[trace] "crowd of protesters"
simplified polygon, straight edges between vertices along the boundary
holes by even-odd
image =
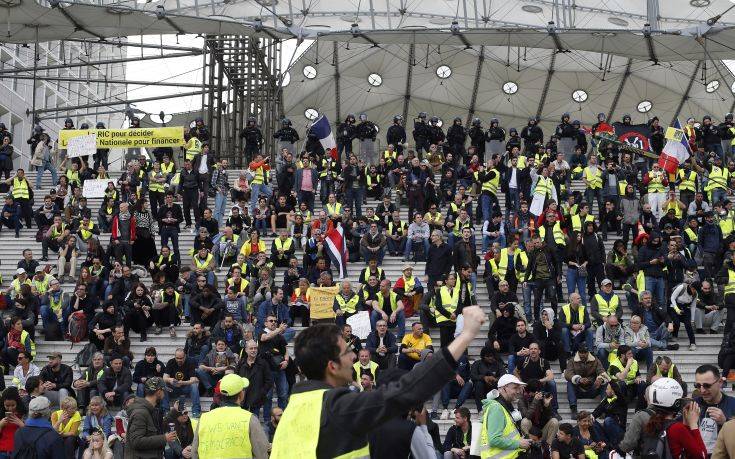
[[[387,127],[385,151],[375,151],[376,127],[366,116],[349,116],[335,127],[337,151],[326,151],[311,130],[298,150],[299,135],[286,118],[274,136],[281,148],[274,154],[263,150],[263,136],[253,118],[242,131],[248,168],[233,176],[228,159],[209,149],[210,133],[200,118],[188,132],[181,152],[159,147],[147,157],[130,151],[122,176],[113,180],[107,173],[109,151],[101,149],[92,157],[66,158],[39,126],[30,139],[36,181],[4,161],[6,199],[0,222],[20,236],[21,227],[34,228],[42,257],[26,248],[6,289],[1,327],[3,369],[14,377],[2,395],[4,412],[0,424],[0,458],[11,456],[15,431],[29,424],[29,402],[42,399],[31,413],[48,412],[50,427],[59,434],[63,457],[197,457],[196,422],[206,410],[200,397],[213,395],[215,408],[221,401],[220,380],[233,373],[250,381],[238,404],[262,420],[271,439],[300,372],[288,348],[300,328],[311,326],[309,288],[337,286],[333,317],[354,356],[352,391],[376,391],[392,374],[421,366],[461,331],[463,308],[480,303],[492,322],[483,348],[458,358],[455,376],[421,411],[406,413],[416,430],[402,440],[417,458],[429,450],[448,458],[468,457],[472,416],[483,421],[485,439],[494,449],[508,435],[489,407],[516,404],[518,441],[504,445],[531,457],[574,457],[638,451],[650,418],[667,425],[660,408],[680,409],[692,442],[670,446],[697,458],[697,448],[718,458],[735,456],[717,436],[731,428],[735,400],[722,391],[735,375],[735,258],[735,210],[729,199],[735,177],[735,125],[729,113],[718,126],[708,117],[685,126],[693,154],[675,173],[666,173],[654,161],[595,135],[605,115],[589,130],[565,114],[552,136],[544,133],[535,118],[519,131],[492,119],[487,129],[475,118],[468,129],[459,117],[444,131],[438,118],[421,112],[408,132],[400,115]],[[674,358],[657,351],[677,350],[682,325],[690,352],[704,333],[724,334],[720,352],[696,370],[695,381],[684,381]],[[42,339],[90,343],[73,363],[55,351],[40,365],[35,342]],[[155,346],[136,357],[130,344],[165,332],[179,346],[167,363],[159,359]],[[649,392],[673,379],[684,396],[693,388],[695,404],[654,404]],[[85,179],[110,179],[100,208],[90,208],[82,192]],[[352,276],[342,277],[329,236],[341,227]],[[127,434],[151,427],[142,419],[153,412],[160,439],[130,445]],[[354,335],[347,319],[367,310],[372,331],[364,340]],[[665,130],[654,117],[649,123],[652,151],[661,153]],[[400,275],[391,276],[383,266],[387,256],[401,261]],[[456,421],[442,442],[433,420]],[[577,410],[578,399],[596,399],[595,410]],[[560,406],[568,407],[576,426],[561,422]],[[625,430],[633,412],[648,413],[646,420],[630,420],[638,428]],[[52,173],[53,189],[40,189],[44,172]],[[182,230],[195,234],[192,247],[180,242]],[[12,145],[12,136],[0,125],[4,145]],[[556,384],[566,383],[566,400],[560,400]],[[426,435],[421,452],[412,437]],[[478,295],[477,282],[486,284],[487,294]],[[463,405],[473,398],[477,415]]]

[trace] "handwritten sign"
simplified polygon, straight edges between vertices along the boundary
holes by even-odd
[[[369,315],[368,311],[361,311],[347,319],[346,323],[352,327],[352,334],[364,340],[368,336],[371,331],[371,327]]]
[[[89,179],[84,181],[83,192],[83,196],[87,198],[100,198],[105,196],[105,190],[110,179]]]
[[[335,315],[333,307],[335,297],[340,289],[336,286],[331,287],[309,287],[310,303],[310,319],[334,319]]]
[[[83,135],[69,139],[67,146],[67,157],[77,157],[90,155],[94,155],[96,152],[97,135],[93,132],[87,135]]]

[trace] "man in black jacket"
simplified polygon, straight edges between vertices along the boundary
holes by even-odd
[[[174,203],[174,198],[173,193],[168,192],[165,197],[165,204],[160,207],[156,217],[158,221],[160,237],[161,237],[161,247],[168,246],[169,240],[173,243],[171,246],[174,251],[174,257],[175,261],[180,262],[179,245],[179,226],[183,218],[183,212],[179,205]]]
[[[52,405],[56,406],[60,406],[61,401],[67,397],[75,394],[72,388],[73,376],[73,371],[68,365],[61,363],[62,355],[60,352],[54,352],[48,355],[49,363],[40,372],[39,376],[44,387],[44,395],[50,400]]]
[[[444,440],[443,448],[445,452],[445,458],[448,457],[447,453],[451,453],[450,459],[455,459],[468,457],[470,450],[470,440],[472,437],[472,426],[470,420],[471,415],[467,408],[461,407],[454,410],[454,416],[455,424],[449,428]]]
[[[191,212],[193,210],[195,222],[198,225],[200,218],[198,207],[200,196],[200,184],[199,175],[197,171],[193,169],[191,160],[185,160],[183,168],[180,173],[180,188],[183,200],[183,211],[186,224],[185,229],[190,229],[192,224],[191,219]]]
[[[376,328],[367,337],[365,341],[365,348],[369,350],[371,354],[371,360],[377,363],[380,369],[384,370],[395,366],[396,360],[396,354],[398,350],[398,343],[395,334],[388,330],[387,322],[379,319],[376,323]]]
[[[429,248],[426,265],[425,273],[428,278],[427,286],[427,290],[431,291],[436,281],[449,274],[452,268],[452,249],[444,241],[442,231],[438,230],[434,230],[431,234],[431,244]]]
[[[369,432],[389,420],[401,415],[438,392],[453,375],[457,362],[474,338],[487,318],[479,306],[472,306],[463,309],[464,328],[454,341],[414,370],[403,376],[397,383],[370,391],[358,393],[350,391],[347,386],[351,384],[354,354],[348,348],[342,337],[340,329],[333,325],[315,325],[303,331],[297,338],[295,345],[295,357],[308,381],[296,384],[273,441],[272,457],[296,457],[300,454],[310,454],[319,457],[336,457],[342,455],[369,456],[368,439]],[[308,425],[318,435],[309,442],[303,442],[298,438],[289,435],[299,425]]]
[[[533,311],[534,315],[538,320],[540,317],[540,308],[542,296],[545,292],[555,314],[557,313],[557,306],[556,283],[560,281],[560,276],[557,272],[558,259],[555,251],[549,249],[544,241],[536,234],[532,240],[534,248],[529,254],[529,259],[525,277],[526,281],[530,281],[534,282],[533,294],[534,298],[534,306]],[[523,282],[525,288],[527,282]],[[530,317],[526,318],[530,321]]]
[[[269,390],[273,385],[274,381],[269,363],[265,361],[262,357],[258,355],[258,343],[254,340],[250,340],[245,343],[245,355],[241,357],[236,372],[241,376],[248,378],[249,384],[242,407],[258,416],[260,410],[264,403]]]
[[[123,365],[123,358],[118,354],[114,354],[110,360],[110,366],[104,370],[103,374],[98,383],[99,394],[105,399],[108,405],[122,406],[123,401],[131,394],[132,382],[132,375],[129,369]]]

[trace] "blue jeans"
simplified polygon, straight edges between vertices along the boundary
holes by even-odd
[[[353,214],[359,219],[362,215],[362,206],[365,190],[361,187],[356,188],[347,188],[345,195],[345,205],[353,209]]]
[[[411,252],[415,250],[423,244],[423,259],[427,260],[429,248],[430,243],[428,239],[421,239],[420,241],[416,241],[410,240],[406,241],[404,253],[404,259],[407,260],[411,257]]]
[[[510,212],[512,207],[513,214],[516,215],[518,214],[520,205],[520,191],[516,188],[510,188],[506,196],[506,208],[505,217],[506,221],[509,221]]]
[[[497,198],[493,199],[494,197],[487,193],[482,193],[480,197],[480,204],[482,217],[483,221],[489,221],[492,216],[492,211],[494,206],[497,201]]]
[[[575,292],[575,287],[577,292],[581,297],[582,304],[586,306],[587,305],[586,284],[586,276],[579,276],[579,270],[573,267],[569,267],[567,271],[566,279],[567,283],[567,291],[569,296],[571,293]]]
[[[267,184],[256,184],[251,186],[251,196],[250,211],[250,215],[253,215],[254,210],[258,203],[258,199],[261,194],[267,198],[270,198],[272,192],[270,188]]]
[[[379,265],[381,265],[386,252],[385,247],[381,248],[377,252],[373,252],[368,250],[366,250],[361,247],[360,250],[360,254],[366,264],[371,258],[375,257]]]
[[[403,253],[405,248],[406,243],[406,239],[403,237],[396,241],[389,237],[388,236],[387,241],[388,250],[391,254],[398,253]]]
[[[552,408],[554,411],[558,411],[558,393],[556,381],[552,379],[544,384],[544,390],[552,394]]]
[[[222,192],[217,192],[215,196],[215,206],[214,217],[220,225],[224,224],[225,207],[227,202],[227,195]]]
[[[288,402],[289,392],[288,393],[289,388],[285,372],[284,370],[272,370],[271,372],[275,384],[277,397],[277,403],[280,409],[285,409]],[[263,417],[266,425],[270,425],[273,394],[273,386],[268,391],[265,401],[263,405],[264,413]]]
[[[211,390],[216,384],[224,375],[223,373],[215,376],[197,367],[196,372],[197,377],[207,390]]]
[[[201,351],[197,354],[191,354],[187,356],[187,358],[194,361],[196,367],[198,367],[200,363],[204,360],[211,349],[209,345],[203,345],[200,350]]]
[[[625,426],[620,426],[615,418],[609,416],[604,419],[603,424],[605,433],[611,445],[617,445],[623,437],[625,430]]]
[[[268,231],[268,220],[267,218],[265,219],[255,219],[254,222],[255,229],[257,229],[261,235]]]
[[[668,341],[671,336],[665,323],[662,323],[655,331],[651,332],[649,331],[650,335],[651,347],[660,350],[665,350],[667,347]]]
[[[654,361],[653,350],[651,346],[645,348],[633,348],[633,354],[635,359],[638,360],[644,359],[646,362],[647,368],[650,368]]]
[[[489,247],[496,242],[499,242],[501,249],[506,247],[506,240],[505,236],[501,234],[497,238],[493,238],[489,236],[483,236],[482,245],[482,253],[486,253]]]
[[[665,297],[665,282],[664,278],[658,278],[646,276],[645,281],[645,289],[652,293],[652,294],[659,305],[666,305],[669,303]]]
[[[164,227],[159,230],[161,242],[161,247],[168,246],[173,252],[175,260],[180,261],[179,246],[179,233],[177,228],[169,227]],[[171,245],[167,244],[171,241]]]
[[[722,200],[726,197],[726,190],[720,188],[716,188],[711,191],[711,202],[714,203],[718,202]]]
[[[390,316],[388,322],[388,328],[397,327],[396,333],[398,342],[400,342],[405,334],[405,314],[403,310],[401,310],[396,313],[396,319],[394,323],[390,323]],[[377,321],[381,320],[382,318],[381,314],[377,310],[373,310],[370,315],[371,327],[372,330],[375,330]]]
[[[55,312],[51,308],[49,304],[43,304],[41,307],[40,312],[44,329],[46,329],[50,323],[55,322],[58,324],[59,319]]]
[[[591,329],[587,329],[583,332],[579,333],[575,336],[572,335],[567,327],[562,327],[561,335],[564,351],[570,354],[577,349],[580,344],[585,343],[588,349],[594,349],[594,337]]]
[[[164,392],[164,398],[161,404],[162,412],[169,412],[170,400],[175,399],[182,396],[190,398],[192,403],[192,416],[196,418],[200,417],[201,411],[200,397],[198,383],[194,384],[181,386],[168,386],[172,389],[171,392]]]
[[[577,405],[577,399],[593,399],[602,393],[603,389],[602,385],[596,390],[593,385],[589,390],[584,390],[567,381],[567,398],[570,405]]]
[[[37,172],[35,182],[35,187],[38,191],[41,187],[42,176],[46,170],[50,171],[52,176],[52,180],[54,185],[57,183],[58,177],[57,169],[51,161],[43,161],[43,164],[37,168]]]
[[[602,192],[602,188],[594,189],[587,188],[585,191],[585,196],[586,200],[589,205],[590,209],[590,213],[592,213],[593,205],[593,199],[596,198],[598,204],[597,213],[599,214],[604,207],[603,206]]]
[[[518,358],[516,354],[512,353],[508,355],[508,361],[507,370],[509,374],[513,374],[515,369],[515,363]]]
[[[444,409],[448,409],[451,398],[456,397],[456,401],[455,408],[460,408],[473,392],[473,386],[471,381],[468,377],[463,386],[460,386],[455,379],[447,383],[441,390],[441,402]]]
[[[532,307],[532,292],[535,286],[535,282],[526,282],[526,286],[522,287],[523,297],[523,306],[527,321],[529,321],[533,318]]]

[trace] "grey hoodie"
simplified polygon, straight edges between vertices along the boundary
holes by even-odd
[[[635,196],[631,198],[626,196],[620,200],[620,212],[623,218],[622,223],[627,224],[634,225],[637,223],[640,212],[640,202]]]

